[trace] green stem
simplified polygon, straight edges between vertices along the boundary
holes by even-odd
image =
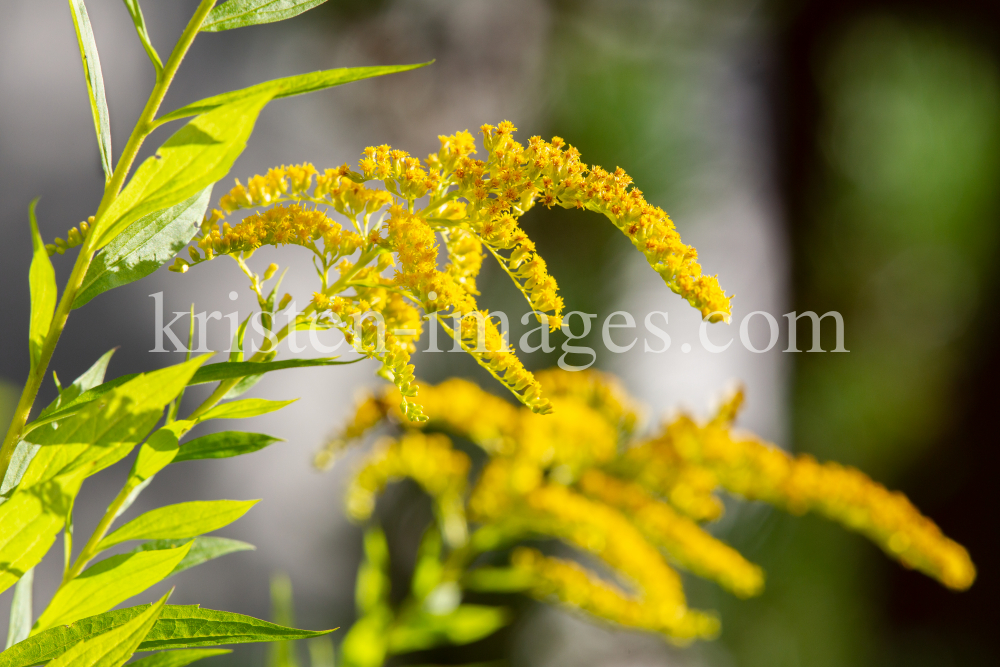
[[[187,417],[194,422],[218,403],[241,380],[237,378],[221,382],[207,399]],[[328,294],[336,294],[346,288],[352,278],[373,259],[378,255],[377,249],[371,249],[360,256],[358,261],[351,270],[346,272],[328,289],[323,291]],[[262,361],[264,356],[273,350],[291,333],[294,323],[290,322],[275,334],[276,342],[272,345],[266,338],[262,348],[248,360],[254,362]],[[301,313],[304,315],[311,311],[312,304]],[[241,260],[240,262],[241,268],[245,268],[245,272],[250,271]]]
[[[118,195],[142,144],[153,128],[153,120],[181,62],[216,0],[202,0],[178,41],[165,67],[158,74],[156,83],[124,149],[111,178],[107,183],[95,217],[97,221],[81,247],[71,275],[56,309],[47,335],[43,343],[39,360],[28,377],[0,450],[0,480],[5,476],[15,449],[28,418],[51,359],[64,328],[75,299],[97,250],[95,246],[102,217]]]

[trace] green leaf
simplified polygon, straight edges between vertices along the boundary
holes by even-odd
[[[299,639],[325,635],[333,631],[308,631],[284,627],[248,616],[230,612],[202,609],[195,605],[166,605],[160,617],[137,650],[145,651]],[[68,625],[61,625],[39,632],[0,654],[0,667],[29,667],[47,662],[57,657],[78,642],[121,626],[149,609],[151,605],[142,605],[107,612],[77,621]]]
[[[388,635],[389,652],[395,654],[428,649],[442,644],[461,645],[477,641],[490,635],[510,622],[510,615],[506,609],[491,605],[461,605],[449,613],[440,615],[423,612],[415,614],[407,618],[405,623],[396,624]]]
[[[75,379],[71,385],[61,390],[58,397],[41,411],[40,416],[46,416],[76,401],[84,393],[104,383],[104,379],[110,359],[118,348],[113,348],[103,355],[85,372]]]
[[[195,537],[193,541],[184,539],[171,539],[155,540],[143,543],[131,552],[167,549],[191,542],[190,548],[187,554],[168,576],[170,576],[213,559],[232,553],[257,549],[253,545],[237,540],[212,536]]]
[[[194,236],[198,230],[211,199],[212,184],[178,204],[166,209],[151,213],[135,221],[110,241],[104,249],[96,255],[74,300],[73,308],[79,308],[101,293],[143,278],[173,258]]]
[[[34,429],[25,437],[29,442],[41,445],[60,445],[56,447],[43,446],[35,456],[25,473],[22,484],[30,485],[92,463],[96,466],[87,473],[94,474],[124,457],[145,437],[162,415],[163,409],[185,386],[199,366],[209,358],[205,355],[182,363],[132,378],[84,404],[76,413],[64,418],[57,418],[61,410],[46,417],[59,421]]]
[[[30,632],[32,621],[32,593],[34,568],[27,571],[17,583],[11,604],[9,626],[5,649],[27,638]]]
[[[327,0],[230,0],[214,7],[202,24],[201,30],[205,32],[217,32],[237,28],[280,21],[291,18],[325,2]]]
[[[147,31],[143,15],[138,0],[123,0],[130,14],[141,42],[148,56],[159,73],[163,68],[161,60],[152,44]]]
[[[247,501],[219,500],[215,501],[195,501],[175,504],[152,510],[136,518],[104,538],[97,546],[100,551],[126,541],[144,539],[173,539],[190,538],[219,529],[235,521],[244,515],[259,500]]]
[[[150,650],[164,648],[181,648],[255,642],[283,641],[309,638],[327,634],[334,630],[314,631],[300,630],[283,626],[236,613],[203,609],[193,606],[168,608],[141,646],[139,650]]]
[[[44,341],[48,333],[55,309],[57,297],[57,288],[54,269],[39,232],[35,212],[37,198],[30,203],[29,212],[33,249],[33,256],[29,271],[29,282],[31,302],[31,311],[29,327],[29,341],[31,368],[35,368],[39,361]]]
[[[190,426],[193,423],[185,420],[181,422],[175,422],[158,430],[151,435],[141,447],[132,469],[131,476],[142,481],[149,479],[172,461],[179,451],[178,431]]]
[[[129,183],[95,225],[90,234],[97,234],[97,248],[103,247],[136,220],[149,213],[169,208],[191,197],[224,177],[244,149],[259,113],[276,92],[275,88],[265,88],[254,95],[219,107],[196,117],[178,131],[159,148],[156,155],[145,160],[138,168]]]
[[[233,401],[214,406],[197,420],[200,422],[212,419],[228,418],[226,419],[245,418],[257,416],[278,410],[298,400],[278,401],[256,398],[250,398]]]
[[[189,544],[178,548],[117,555],[98,562],[59,589],[35,624],[33,635],[55,626],[68,624],[101,613],[156,584],[167,576],[188,552]]]
[[[232,103],[268,90],[275,90],[274,99],[283,98],[317,91],[351,82],[379,76],[411,70],[429,65],[431,62],[404,65],[339,68],[291,76],[273,80],[245,88],[202,99],[165,115],[155,121],[157,125],[202,113],[215,109],[222,105]]]
[[[88,14],[83,0],[68,0],[80,49],[102,164],[105,174],[106,180],[110,180],[113,170],[109,117],[100,62],[94,37]]]
[[[185,461],[215,458],[227,458],[250,453],[258,451],[276,442],[282,441],[281,439],[262,434],[232,431],[224,431],[199,437],[182,445],[179,452],[173,460],[174,463]]]
[[[112,630],[80,642],[50,662],[48,667],[119,667],[131,658],[137,647],[160,617],[170,593],[169,591],[164,597],[131,620]]]
[[[84,468],[69,474],[55,477],[43,483],[32,486],[20,486],[0,507],[0,592],[6,590],[39,562],[51,546],[64,523],[71,499],[78,491],[88,470]]]
[[[16,446],[9,465],[8,469],[0,486],[0,504],[6,500],[6,496],[19,484],[28,466],[41,446],[21,440]]]
[[[130,667],[183,667],[203,658],[231,653],[231,649],[188,649],[184,650],[161,651],[130,663]]]
[[[349,361],[338,361],[334,358],[302,359],[291,359],[267,362],[225,362],[207,365],[199,369],[188,384],[192,385],[220,381],[250,376],[261,375],[272,371],[293,368],[298,368],[352,364],[365,359],[365,357]]]

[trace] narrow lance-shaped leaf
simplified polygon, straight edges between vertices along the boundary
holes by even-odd
[[[298,368],[353,364],[366,358],[362,357],[348,361],[339,361],[335,358],[301,359],[291,359],[267,362],[227,362],[205,365],[192,378],[189,384],[193,385],[264,374],[273,371],[294,368]]]
[[[125,541],[141,539],[169,539],[190,538],[216,530],[235,521],[244,515],[257,501],[241,501],[220,500],[216,501],[195,501],[171,505],[152,510],[138,517],[107,536],[99,543],[98,548],[103,550]]]
[[[333,359],[293,359],[274,362],[229,362],[207,365],[205,373],[195,373],[188,382],[188,386],[229,379],[262,375],[270,371],[293,368],[353,364],[366,359],[364,356],[350,361],[337,361]],[[141,374],[127,374],[96,386],[90,387],[85,391],[76,395],[70,400],[57,399],[60,403],[51,405],[41,412],[39,419],[29,423],[25,428],[25,434],[41,426],[77,413],[89,402],[93,401],[117,387],[138,377]]]
[[[95,40],[87,11],[83,0],[68,0],[71,11],[80,49],[102,164],[106,180],[110,180],[113,170],[109,117],[100,62]]]
[[[56,304],[57,290],[54,270],[38,229],[35,211],[38,200],[37,198],[30,203],[29,212],[33,249],[33,256],[29,271],[29,284],[31,300],[31,312],[29,326],[29,341],[31,368],[35,368],[39,361],[44,341],[49,331]]]
[[[255,95],[224,105],[198,116],[179,130],[159,148],[156,155],[149,158],[140,165],[126,187],[96,223],[91,232],[97,240],[96,249],[104,246],[136,220],[149,213],[171,207],[196,194],[225,176],[245,147],[259,113],[276,92],[272,87],[260,91]]]
[[[142,592],[165,578],[188,552],[189,544],[177,548],[113,556],[95,564],[59,589],[34,626],[32,634],[37,634],[54,626],[68,624],[87,617],[104,612],[125,600]]]
[[[120,460],[149,432],[162,415],[163,409],[183,388],[199,366],[207,360],[207,355],[189,361],[135,377],[88,403],[77,413],[58,421],[58,428],[48,425],[32,431],[25,439],[42,446],[25,472],[22,484],[33,484],[91,463],[97,466],[87,474],[92,474]],[[52,448],[44,445],[60,445]]]
[[[232,553],[257,549],[253,545],[237,540],[212,536],[195,537],[193,541],[182,539],[164,539],[145,542],[131,552],[147,551],[174,548],[190,541],[191,545],[187,554],[175,567],[168,576],[172,576],[180,572],[208,561]]]
[[[131,620],[112,630],[80,642],[50,662],[47,667],[119,667],[130,659],[140,643],[160,617],[170,593],[169,591],[164,597]]]
[[[161,615],[137,650],[144,651],[212,646],[245,643],[304,639],[328,634],[333,630],[311,631],[289,628],[241,614],[200,608],[196,605],[166,605]],[[150,604],[111,611],[83,619],[67,625],[59,625],[35,634],[6,651],[0,653],[0,667],[29,667],[45,663],[57,657],[82,640],[107,632],[121,626],[149,609]]]
[[[140,448],[139,452],[129,477],[144,481],[151,478],[170,463],[179,451],[178,433],[192,426],[193,422],[183,420],[173,422],[154,432]]]
[[[196,235],[211,198],[212,184],[180,203],[163,210],[148,214],[132,223],[113,239],[94,259],[74,300],[73,308],[79,308],[101,293],[143,278],[173,258]]]
[[[32,621],[32,593],[34,568],[27,571],[17,583],[11,604],[8,634],[5,648],[9,648],[13,645],[27,638],[30,632]]]
[[[141,42],[148,56],[158,72],[163,69],[162,63],[158,54],[152,44],[147,30],[141,8],[139,4],[138,0],[123,0],[129,12]]]
[[[64,523],[71,499],[78,491],[87,472],[86,467],[69,474],[58,476],[39,484],[25,488],[20,486],[0,507],[0,592],[6,590],[39,562],[51,546]]]
[[[62,389],[56,399],[41,411],[41,416],[46,416],[75,401],[81,394],[102,384],[111,358],[117,348],[113,348],[100,357],[90,368],[74,380],[71,385]]]
[[[195,460],[217,458],[226,458],[256,452],[282,439],[262,434],[232,431],[223,431],[202,436],[182,445],[178,453],[173,459],[173,463]]]
[[[273,80],[245,88],[209,97],[182,107],[159,118],[155,123],[160,124],[207,112],[217,108],[258,94],[271,89],[275,90],[274,99],[309,93],[355,81],[421,68],[432,63],[432,61],[424,63],[401,65],[340,68],[302,74]]]
[[[286,401],[277,401],[255,398],[243,399],[217,405],[200,417],[199,422],[213,419],[228,418],[226,419],[247,418],[257,416],[278,410],[298,400],[294,399]]]
[[[12,490],[20,483],[27,468],[33,459],[39,448],[39,445],[32,444],[22,440],[18,442],[12,457],[8,469],[0,486],[0,503],[4,502]]]
[[[275,22],[291,18],[327,1],[325,0],[231,0],[217,6],[208,14],[200,30],[208,32],[215,32],[248,26]]]
[[[185,649],[181,650],[161,651],[132,662],[129,667],[184,667],[203,658],[231,653],[230,649]]]

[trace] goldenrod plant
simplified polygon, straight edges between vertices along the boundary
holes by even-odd
[[[867,535],[904,563],[961,590],[976,576],[968,555],[900,495],[890,493],[856,471],[797,457],[731,429],[740,399],[733,399],[707,424],[683,416],[654,436],[643,436],[632,401],[611,378],[595,373],[530,373],[478,299],[477,280],[484,260],[495,261],[523,295],[543,334],[560,329],[564,307],[556,283],[518,220],[535,205],[583,209],[603,215],[627,237],[666,284],[710,321],[729,321],[730,298],[702,268],[663,210],[647,202],[624,171],[588,166],[563,139],[516,141],[511,122],[481,126],[483,154],[468,131],[440,137],[441,149],[423,161],[387,146],[367,148],[357,165],[320,170],[309,164],[278,167],[234,185],[209,212],[213,186],[227,174],[247,141],[258,113],[270,100],[421,66],[413,65],[332,70],[282,79],[215,96],[159,116],[160,102],[196,35],[288,18],[321,3],[315,0],[203,0],[165,63],[150,43],[138,1],[124,1],[157,74],[154,88],[118,161],[113,160],[99,61],[83,0],[71,0],[106,179],[104,194],[94,216],[47,245],[40,235],[32,203],[30,373],[0,452],[0,592],[16,584],[6,651],[0,653],[0,667],[119,667],[139,651],[157,651],[139,660],[145,667],[178,667],[219,652],[216,646],[255,641],[287,642],[325,634],[291,628],[290,587],[280,578],[271,585],[282,625],[227,612],[157,602],[118,610],[115,606],[188,567],[251,545],[205,535],[240,518],[256,501],[221,500],[183,503],[152,510],[118,527],[114,524],[161,469],[182,462],[252,453],[276,441],[267,435],[229,431],[190,437],[206,421],[260,416],[292,402],[237,398],[270,371],[373,360],[390,388],[365,399],[351,423],[316,457],[321,468],[333,463],[342,449],[377,427],[393,434],[372,447],[350,487],[346,508],[353,518],[370,522],[378,494],[390,483],[409,477],[431,496],[436,513],[418,554],[409,594],[391,604],[387,539],[373,522],[364,536],[365,559],[357,578],[358,620],[341,642],[340,665],[380,665],[391,655],[483,638],[509,621],[504,608],[463,602],[465,591],[518,591],[681,642],[713,637],[720,626],[714,614],[688,609],[676,566],[716,581],[740,597],[761,592],[762,570],[700,527],[722,513],[718,489],[799,513],[815,511]],[[208,354],[163,369],[105,380],[110,351],[71,384],[32,418],[32,407],[70,312],[110,289],[139,279],[164,265],[194,281],[202,264],[227,255],[247,280],[260,308],[239,325],[226,360],[210,363]],[[410,358],[425,328],[433,337],[440,329],[493,376],[520,407],[458,379],[435,386],[417,384]],[[124,485],[82,548],[74,548],[73,507],[84,480],[136,452]],[[291,294],[280,295],[279,266],[253,269],[258,248],[295,244],[316,270],[316,289],[303,311],[295,311]],[[318,330],[338,330],[357,352],[356,358],[275,359],[281,343]],[[32,613],[32,572],[61,533],[64,545],[63,579],[40,615]],[[140,146],[156,126],[193,116],[128,178]],[[205,401],[185,416],[179,409],[187,385],[215,384]],[[77,249],[69,280],[59,293],[51,258]],[[311,644],[314,667],[333,665],[333,645],[326,638]],[[594,558],[579,562],[549,553],[552,539]],[[270,662],[277,667],[296,663],[291,644],[276,644]],[[250,323],[264,332],[262,347],[251,353],[244,340]],[[480,449],[480,467],[448,437],[461,437]]]

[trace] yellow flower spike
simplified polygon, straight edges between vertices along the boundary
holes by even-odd
[[[695,639],[712,639],[719,633],[719,620],[713,615],[685,609],[679,613],[671,609],[661,609],[655,600],[640,599],[630,596],[618,587],[591,574],[583,567],[570,561],[544,556],[537,550],[521,547],[514,550],[511,561],[514,568],[528,577],[531,584],[529,591],[532,596],[543,601],[554,598],[569,608],[581,610],[599,618],[627,627],[647,630],[663,634],[672,642],[683,645]]]
[[[375,446],[352,481],[347,494],[347,511],[353,519],[362,520],[369,517],[374,508],[375,499],[390,483],[406,478],[412,479],[431,496],[444,529],[445,537],[452,546],[464,545],[467,535],[464,505],[464,496],[470,461],[465,454],[452,448],[448,438],[439,434],[408,433],[398,440],[382,442]]]
[[[640,408],[624,389],[618,380],[609,374],[594,370],[587,370],[569,373],[550,369],[535,374],[544,393],[551,397],[569,397],[583,403],[604,416],[608,423],[620,432],[623,440],[631,435],[638,425],[640,417]]]
[[[676,451],[688,462],[710,471],[722,487],[745,498],[768,502],[796,514],[816,512],[868,537],[905,566],[920,570],[952,589],[963,590],[971,586],[977,574],[966,548],[946,537],[932,521],[921,514],[903,494],[889,491],[859,471],[831,462],[820,464],[808,455],[794,457],[774,446],[754,439],[734,437],[728,428],[711,423],[702,427],[683,416],[670,426]]]
[[[749,562],[733,548],[711,536],[693,521],[678,514],[669,506],[656,500],[639,485],[622,481],[596,470],[589,470],[580,479],[580,485],[585,494],[619,509],[631,517],[647,539],[663,548],[677,564],[695,574],[715,581],[738,596],[743,598],[761,594],[764,584],[764,576],[761,568]]]

